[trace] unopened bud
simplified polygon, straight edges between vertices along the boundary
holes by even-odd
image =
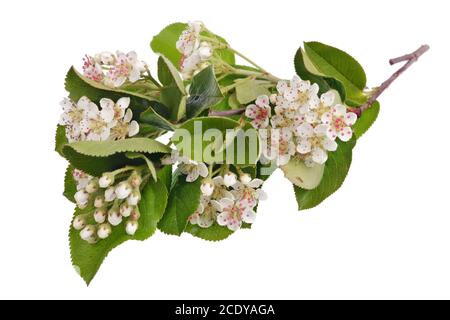
[[[98,242],[98,238],[96,234],[93,235],[89,238],[84,241],[86,241],[90,244],[94,244]]]
[[[132,206],[136,206],[140,200],[141,199],[141,195],[138,189],[134,189],[136,190],[133,190],[127,199],[127,203]]]
[[[124,199],[128,197],[132,191],[131,185],[128,182],[124,181],[122,182],[120,182],[115,189],[115,192],[118,199]]]
[[[135,207],[132,212],[129,219],[135,221],[139,220],[140,216],[140,212],[138,208],[139,207]]]
[[[198,50],[199,55],[202,60],[206,60],[210,58],[212,55],[212,49],[208,43],[202,43],[199,49]]]
[[[132,236],[133,235],[134,235],[138,228],[138,223],[137,221],[129,220],[126,224],[126,233]]]
[[[233,173],[233,172],[229,172],[225,174],[223,178],[224,178],[224,183],[226,187],[232,187],[235,183],[236,185],[237,179],[236,174]]]
[[[114,208],[108,212],[108,221],[111,225],[115,226],[119,225],[122,221],[122,217],[118,209]]]
[[[131,214],[133,210],[133,206],[132,206],[125,202],[120,207],[120,214],[124,217],[129,217]]]
[[[138,173],[134,172],[131,176],[129,180],[130,184],[133,188],[137,188],[141,185],[142,181],[142,179],[140,175]]]
[[[277,103],[277,94],[271,94],[269,99],[270,101],[270,103],[275,104]]]
[[[106,210],[102,208],[99,208],[95,210],[94,215],[94,219],[97,223],[101,223],[105,222],[107,214]]]
[[[94,203],[94,207],[99,208],[103,207],[105,203],[105,199],[104,197],[99,195],[99,196],[96,197]]]
[[[83,209],[84,208],[86,207],[89,199],[89,194],[84,190],[80,190],[75,193],[74,198],[78,206]]]
[[[207,196],[211,196],[214,190],[214,184],[210,181],[206,181],[202,183],[200,188],[203,195]]]
[[[79,230],[83,229],[86,225],[87,221],[87,216],[85,215],[79,215],[75,217],[73,221],[73,226],[75,230]]]
[[[101,239],[106,239],[111,234],[112,230],[111,225],[107,223],[106,223],[99,225],[97,232],[98,237]]]
[[[90,181],[85,188],[86,192],[88,192],[90,194],[96,192],[98,189],[99,188],[98,181],[97,179],[94,179]]]
[[[110,202],[115,200],[116,198],[115,188],[113,187],[109,187],[109,188],[105,190],[105,193],[104,197],[105,201]]]
[[[248,174],[244,174],[240,176],[240,180],[243,184],[247,184],[250,183],[250,182],[252,179],[250,175]]]
[[[87,225],[87,226],[83,228],[80,232],[80,236],[83,240],[87,241],[95,235],[96,229],[94,225]]]
[[[106,188],[110,186],[114,183],[114,175],[110,173],[104,173],[100,179],[99,180],[99,186],[102,188]]]

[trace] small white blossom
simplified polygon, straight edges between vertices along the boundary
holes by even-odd
[[[256,99],[255,104],[251,104],[246,107],[245,115],[249,118],[252,119],[251,123],[253,127],[257,129],[266,128],[269,124],[269,118],[271,113],[271,109],[269,105],[269,99],[266,95],[262,95]]]
[[[327,151],[335,151],[337,148],[337,143],[333,140],[327,137],[327,125],[320,124],[314,128],[311,124],[305,123],[298,128],[297,133],[300,139],[297,147],[297,151],[301,154],[310,154],[311,159],[314,163],[321,164],[325,163],[328,158]]]
[[[104,74],[101,65],[101,63],[93,57],[86,55],[83,59],[83,65],[82,67],[83,71],[83,75],[89,79],[97,82],[101,82],[104,78]]]
[[[249,223],[253,223],[255,219],[256,215],[252,208],[248,206],[248,202],[241,200],[235,201],[228,199],[221,199],[220,203],[222,207],[217,217],[217,223],[222,226],[227,226],[230,230],[234,231],[238,230],[241,226],[243,222]]]
[[[118,199],[125,199],[130,195],[132,191],[132,187],[131,186],[127,181],[123,181],[118,184],[115,189],[115,193]]]
[[[181,34],[179,38],[176,43],[177,50],[185,56],[191,55],[195,49],[199,46],[199,41],[200,43],[199,37],[203,26],[202,22],[198,21],[189,22],[187,27]]]
[[[83,240],[87,241],[91,239],[96,233],[96,227],[93,225],[87,225],[87,226],[83,228],[80,232],[80,236]]]
[[[233,187],[234,190],[232,192],[234,198],[240,201],[246,202],[248,207],[252,208],[255,207],[260,200],[265,200],[267,197],[266,193],[260,189],[264,181],[258,178],[252,179],[248,174],[243,174],[240,179]]]
[[[97,234],[100,239],[105,239],[108,237],[109,237],[112,232],[112,230],[111,225],[107,223],[104,223],[98,226]]]
[[[331,112],[324,113],[321,118],[324,124],[328,125],[327,132],[328,137],[334,140],[337,136],[341,140],[345,142],[350,140],[352,136],[352,131],[351,126],[355,123],[357,119],[357,115],[352,112],[346,112],[346,107],[342,105],[338,104],[331,108]]]
[[[112,208],[108,213],[108,221],[112,226],[116,226],[120,224],[122,221],[122,217],[118,209],[116,208]]]
[[[84,208],[87,206],[89,198],[89,194],[83,189],[78,191],[77,191],[74,196],[74,198],[79,208],[83,209]]]
[[[131,206],[136,206],[140,200],[141,199],[141,195],[138,189],[134,189],[130,194],[127,199],[127,203]]]
[[[126,222],[126,233],[129,235],[133,236],[136,232],[138,228],[138,222],[136,221],[130,220]]]
[[[199,162],[187,159],[188,158],[183,158],[179,161],[182,161],[179,166],[179,170],[184,174],[187,175],[186,180],[188,182],[192,182],[198,179],[199,176],[203,177],[207,177],[208,175],[208,169],[204,162]]]
[[[75,217],[72,224],[75,230],[79,230],[83,229],[86,225],[87,221],[87,219],[85,215],[79,215]]]
[[[213,185],[212,181],[204,181],[201,185],[200,189],[201,189],[202,194],[205,196],[211,196],[213,194],[214,190],[214,183]]]
[[[112,66],[107,74],[105,81],[105,84],[114,87],[120,87],[128,80],[133,83],[140,79],[141,73],[145,71],[146,64],[138,59],[136,52],[132,51],[126,54],[117,50],[115,64]]]
[[[63,109],[63,113],[60,119],[59,124],[65,126],[65,130],[66,136],[69,142],[73,142],[77,141],[84,140],[86,133],[83,124],[84,119],[91,113],[95,112],[96,106],[86,97],[81,97],[76,104],[71,100],[65,97],[61,103]]]
[[[210,199],[210,198],[202,195],[200,203],[196,211],[189,218],[189,223],[200,226],[202,228],[208,228],[212,226],[216,220],[218,212],[222,210],[222,205],[218,201]]]
[[[94,215],[94,219],[97,223],[101,223],[105,222],[107,214],[106,210],[102,208],[99,208],[95,210]]]
[[[100,179],[99,180],[99,186],[102,188],[107,188],[113,184],[114,182],[114,176],[110,173],[104,173]]]
[[[223,178],[224,184],[227,187],[232,187],[237,181],[236,173],[235,175],[233,172],[229,172],[225,174]]]
[[[129,217],[134,209],[132,205],[129,205],[129,204],[125,202],[126,203],[121,204],[120,209],[120,214],[124,217]]]
[[[92,107],[83,120],[81,125],[84,132],[86,132],[86,140],[93,141],[103,141],[108,139],[110,135],[110,129],[115,125],[114,116],[114,109],[110,106],[106,106],[100,110],[98,108],[94,103]]]

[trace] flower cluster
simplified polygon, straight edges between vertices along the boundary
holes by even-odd
[[[162,165],[169,165],[178,164],[179,169],[182,174],[186,175],[186,181],[191,182],[196,181],[200,176],[204,178],[208,176],[208,169],[205,163],[192,160],[185,156],[181,156],[177,150],[173,150],[171,154],[167,156],[162,159]]]
[[[133,83],[137,81],[141,78],[142,73],[147,70],[146,63],[138,59],[136,52],[132,51],[126,54],[117,50],[116,54],[109,52],[103,52],[92,56],[86,55],[83,61],[83,73],[85,77],[94,81],[103,83],[105,85],[111,87],[121,87],[127,80]]]
[[[86,97],[81,97],[76,103],[67,97],[61,103],[63,110],[59,124],[65,126],[66,136],[69,142],[82,141],[93,141],[116,140],[134,136],[139,132],[139,125],[136,121],[132,120],[133,116],[132,110],[128,108],[130,103],[130,98],[124,97],[115,102],[110,99],[104,98],[100,100],[100,108]]]
[[[324,164],[328,158],[327,153],[337,150],[336,138],[342,141],[349,141],[352,136],[351,126],[357,121],[357,114],[348,111],[344,105],[337,103],[335,91],[329,91],[318,97],[319,88],[317,84],[312,84],[308,81],[303,81],[296,75],[290,82],[280,80],[277,85],[277,92],[269,97],[261,96],[252,104],[247,106],[245,114],[250,119],[253,126],[258,129],[267,129],[263,137],[267,142],[263,152],[266,160],[276,160],[279,166],[287,164],[292,156],[296,156],[303,160],[307,166],[313,166],[317,164]]]
[[[95,178],[79,170],[73,170],[73,177],[77,184],[77,191],[75,195],[75,200],[79,209],[84,209],[91,205],[96,209],[90,214],[81,214],[76,216],[73,221],[73,228],[80,231],[80,237],[84,240],[90,243],[95,243],[100,239],[106,239],[112,232],[112,227],[120,225],[126,218],[125,230],[128,235],[134,235],[138,228],[138,222],[140,215],[138,204],[141,198],[140,189],[142,178],[138,171],[134,171],[126,178],[115,184],[114,182],[122,171],[118,173],[112,172],[103,174],[102,178]]]
[[[184,79],[189,79],[198,72],[210,65],[209,60],[213,54],[213,47],[209,42],[200,40],[200,34],[203,28],[203,23],[196,21],[188,23],[188,27],[181,34],[176,44],[177,50],[182,54],[182,58],[180,62],[180,70]]]
[[[204,180],[201,186],[201,194],[200,203],[196,211],[189,218],[189,222],[203,228],[207,228],[211,226],[216,222],[221,226],[227,226],[229,230],[236,231],[241,227],[243,222],[251,224],[255,221],[256,215],[254,209],[260,200],[265,200],[267,196],[264,191],[260,188],[263,183],[262,179],[252,179],[249,174],[242,173],[238,181],[236,174],[229,172],[221,176],[217,176],[211,179]]]

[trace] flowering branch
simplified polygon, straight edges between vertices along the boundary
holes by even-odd
[[[390,64],[393,65],[400,62],[407,61],[407,63],[393,74],[392,76],[382,83],[375,91],[373,95],[369,98],[367,102],[362,105],[358,108],[353,109],[352,111],[356,111],[357,115],[359,116],[372,105],[383,92],[405,71],[422,55],[431,48],[427,45],[422,45],[421,47],[412,53],[404,55],[400,57],[391,59],[389,61]]]

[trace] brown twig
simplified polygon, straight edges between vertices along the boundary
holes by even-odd
[[[358,116],[359,116],[372,105],[383,92],[405,71],[422,55],[431,48],[427,45],[422,45],[421,47],[412,53],[404,55],[400,57],[391,59],[389,61],[390,64],[393,65],[400,62],[407,61],[405,65],[398,70],[389,78],[380,85],[370,97],[367,102],[362,105],[358,108],[351,109],[356,112]]]

